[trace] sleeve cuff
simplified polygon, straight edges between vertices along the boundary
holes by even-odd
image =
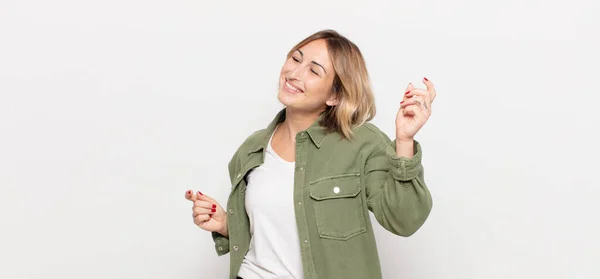
[[[401,181],[408,181],[413,179],[418,176],[422,169],[421,161],[422,153],[420,144],[415,140],[414,143],[414,154],[412,158],[398,157],[396,153],[396,142],[394,139],[391,143],[390,148],[387,148],[387,152],[389,160],[391,167],[390,172],[395,179]]]
[[[215,249],[217,253],[218,256],[226,255],[229,251],[229,239],[218,233],[214,232],[212,232],[212,237],[215,243]]]

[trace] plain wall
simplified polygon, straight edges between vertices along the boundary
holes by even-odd
[[[81,1],[1,0],[0,11],[0,278],[227,278],[229,257],[217,257],[209,234],[192,224],[191,204],[183,198],[186,189],[201,190],[225,205],[230,189],[226,166],[234,151],[249,134],[266,126],[281,107],[276,98],[277,79],[287,51],[304,37],[324,28],[333,28],[354,41],[365,55],[375,91],[378,114],[372,122],[393,138],[395,111],[409,81],[422,88],[421,78],[427,76],[438,88],[432,116],[416,138],[422,143],[426,178],[435,202],[430,218],[412,238],[397,237],[375,225],[384,278],[556,278],[600,278],[600,184],[598,180],[599,136],[598,90],[600,34],[597,3],[590,1],[291,1],[152,1],[130,0]]]

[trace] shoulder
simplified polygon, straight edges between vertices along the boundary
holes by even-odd
[[[264,139],[267,132],[267,129],[261,129],[254,132],[247,137],[238,148],[238,151],[245,152],[249,152],[253,149],[259,147]]]
[[[343,139],[341,135],[330,137],[324,143],[324,145],[338,151],[344,148],[348,148],[347,151],[351,153],[357,153],[364,154],[368,157],[372,154],[380,151],[391,145],[392,142],[386,133],[385,133],[375,125],[369,122],[366,122],[359,126],[353,128],[351,138],[347,139]]]
[[[391,141],[387,134],[382,131],[375,125],[369,122],[367,122],[359,126],[354,129],[354,137],[359,141],[365,141],[373,143],[377,145],[385,144],[389,144]]]
[[[260,146],[267,132],[267,129],[262,129],[254,132],[247,137],[239,146],[233,155],[229,164],[230,168],[234,166],[244,157],[252,151]]]

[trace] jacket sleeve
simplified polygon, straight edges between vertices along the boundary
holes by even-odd
[[[229,254],[229,239],[218,233],[214,232],[212,232],[212,237],[215,244],[215,249],[217,253],[218,256],[222,256],[227,254],[228,252]]]
[[[409,236],[415,233],[425,222],[432,208],[432,197],[425,183],[423,169],[421,163],[422,153],[420,144],[415,140],[414,145],[414,154],[412,158],[398,157],[395,150],[396,142],[387,140],[382,143],[367,159],[365,167],[365,184],[368,208],[374,215],[379,223],[387,230],[397,235],[404,236]]]
[[[223,256],[230,252],[229,238],[225,237],[217,232],[212,232],[211,234],[215,245],[215,250],[218,256]],[[228,169],[230,177],[230,181],[233,182],[233,178],[235,173],[237,173],[238,165],[238,158],[239,148],[232,157],[228,165]]]

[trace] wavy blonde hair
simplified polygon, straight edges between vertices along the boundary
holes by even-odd
[[[334,106],[328,106],[324,112],[320,124],[326,128],[329,132],[336,131],[340,133],[344,138],[348,139],[352,137],[352,130],[370,120],[375,116],[376,111],[373,94],[368,73],[364,59],[358,47],[351,41],[334,30],[328,29],[313,34],[303,40],[291,49],[287,56],[287,59],[297,50],[315,40],[324,39],[326,42],[335,73],[335,75],[332,86],[332,92],[337,98],[339,102]]]

